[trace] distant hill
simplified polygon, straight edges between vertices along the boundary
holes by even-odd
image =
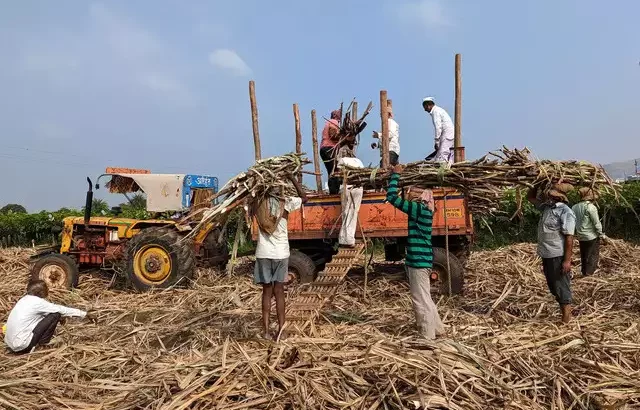
[[[611,178],[616,179],[621,179],[631,175],[635,174],[635,167],[634,160],[628,160],[630,161],[617,162],[604,165],[603,166],[605,170]],[[639,168],[640,166],[640,159],[639,161]]]

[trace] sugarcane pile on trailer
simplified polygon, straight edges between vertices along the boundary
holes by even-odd
[[[512,188],[529,188],[537,186],[543,191],[558,183],[566,183],[576,186],[587,186],[596,190],[607,192],[618,198],[619,186],[609,177],[601,166],[581,161],[566,161],[534,160],[528,148],[520,150],[503,147],[500,151],[490,153],[475,161],[461,162],[450,165],[423,161],[414,162],[407,164],[400,178],[400,186],[421,188],[450,187],[464,193],[467,197],[470,210],[477,215],[488,214],[498,209],[505,190]],[[368,189],[385,189],[389,174],[376,168],[353,168],[348,170],[346,178],[348,183]]]
[[[488,214],[498,209],[505,191],[511,188],[540,186],[543,191],[556,183],[567,183],[577,186],[586,186],[619,197],[619,186],[609,177],[601,166],[582,161],[566,161],[534,160],[528,149],[511,149],[504,147],[499,151],[490,153],[478,160],[445,165],[422,161],[407,164],[400,178],[400,186],[425,188],[448,187],[464,192],[467,196],[469,209],[476,215]],[[290,196],[294,191],[286,176],[299,174],[305,165],[311,163],[303,154],[291,153],[286,155],[259,160],[251,167],[230,180],[215,197],[223,200],[205,212],[198,228],[209,222],[223,221],[232,209],[243,204],[246,200],[263,199],[270,191]],[[389,175],[388,170],[377,168],[352,168],[346,174],[347,183],[371,189],[385,189]]]

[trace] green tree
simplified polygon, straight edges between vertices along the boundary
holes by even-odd
[[[143,194],[139,193],[127,198],[129,202],[120,204],[121,212],[118,216],[126,218],[139,219],[149,219],[150,217],[149,213],[146,210],[146,198]]]
[[[17,204],[8,204],[1,208],[0,209],[0,214],[6,214],[10,213],[21,214],[26,214],[27,212],[25,207],[21,205]]]
[[[128,203],[121,204],[121,207],[139,211],[140,210],[146,210],[147,202],[145,195],[140,193],[137,193],[130,197]]]
[[[110,214],[110,207],[106,200],[95,198],[94,198],[92,202],[92,206],[91,213],[92,216],[101,216]],[[82,211],[84,214],[85,209],[83,206]]]

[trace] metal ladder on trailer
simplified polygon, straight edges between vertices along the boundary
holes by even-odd
[[[304,333],[314,322],[319,315],[321,310],[333,297],[349,271],[357,264],[365,252],[365,242],[357,241],[355,247],[351,248],[341,247],[338,252],[319,274],[313,282],[300,287],[287,302],[286,313],[287,329],[291,332]]]

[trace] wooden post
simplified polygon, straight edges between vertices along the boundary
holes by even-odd
[[[295,126],[295,134],[296,140],[295,147],[295,151],[298,155],[302,153],[302,138],[300,126],[300,122],[299,109],[298,104],[293,104],[293,110]],[[298,177],[300,183],[302,183],[302,173],[300,173]]]
[[[382,168],[385,169],[389,167],[389,140],[388,117],[388,107],[387,90],[380,90],[380,102],[381,124],[381,133],[382,161]]]
[[[465,151],[461,139],[461,110],[462,101],[461,90],[462,86],[461,71],[461,55],[456,53],[455,58],[455,102],[454,125],[454,162],[461,162],[465,160]]]
[[[257,161],[261,159],[261,149],[259,133],[258,122],[258,114],[256,98],[255,93],[255,83],[252,79],[249,83],[249,88],[251,109],[252,115],[252,122],[254,142],[255,156],[255,160]]]
[[[352,121],[354,122],[358,120],[358,105],[357,101],[354,101],[352,105]]]
[[[322,177],[320,163],[318,142],[317,127],[317,122],[316,111],[312,109],[311,113],[312,125],[312,134],[313,152],[314,168],[316,180],[317,187],[317,191],[319,194],[323,192],[322,183]]]

